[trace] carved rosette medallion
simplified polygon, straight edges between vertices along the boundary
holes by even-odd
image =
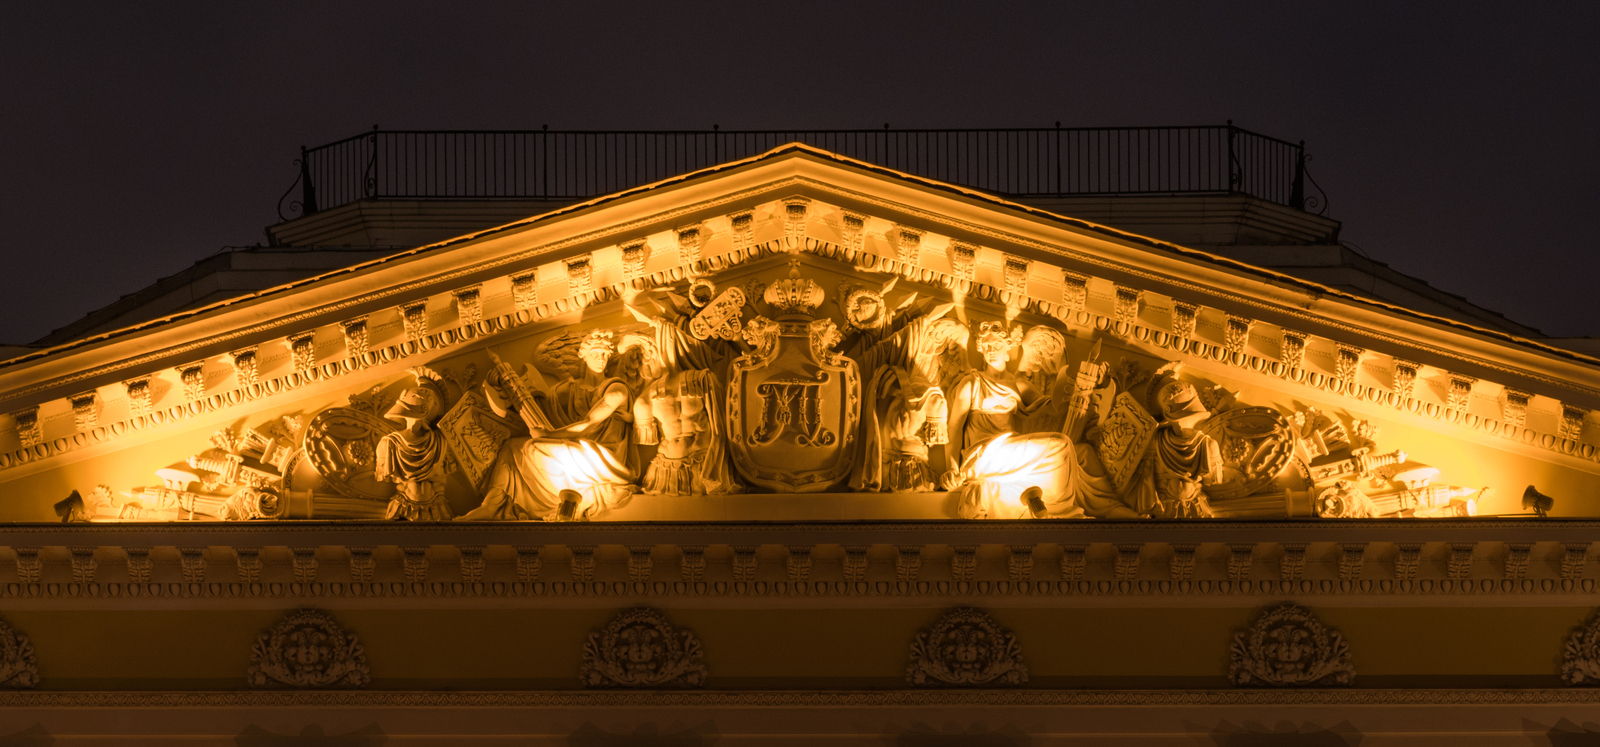
[[[661,612],[646,607],[623,611],[605,627],[592,632],[584,646],[580,680],[583,686],[593,688],[678,688],[703,686],[706,674],[700,643],[690,630],[678,631]]]
[[[962,607],[947,614],[930,628],[920,633],[912,643],[906,679],[912,686],[927,687],[952,686],[962,687],[1015,686],[1027,683],[1028,675],[1014,634],[998,625],[984,611]]]
[[[1600,686],[1600,613],[1597,613],[1584,625],[1572,631],[1564,644],[1560,674],[1561,678],[1569,685],[1593,687]]]
[[[364,651],[355,634],[345,630],[326,612],[313,609],[300,609],[290,613],[259,637],[253,648],[247,678],[250,686],[260,688],[284,687],[297,688],[352,688],[364,686],[370,681],[370,673]]]
[[[0,688],[19,689],[31,689],[39,684],[39,676],[33,647],[29,638],[0,619]]]
[[[1351,684],[1355,675],[1348,646],[1339,632],[1322,624],[1309,609],[1293,604],[1284,604],[1264,611],[1247,630],[1237,633],[1231,647],[1230,679],[1237,685],[1261,687],[1320,687]]]

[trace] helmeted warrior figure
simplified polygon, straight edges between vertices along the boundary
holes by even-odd
[[[419,372],[417,385],[405,391],[385,415],[387,419],[403,423],[406,428],[382,436],[376,451],[375,478],[396,483],[396,493],[389,503],[386,518],[416,521],[448,521],[454,516],[446,499],[444,489],[445,476],[443,467],[445,440],[436,423],[444,413],[447,396],[442,384],[436,379]]]

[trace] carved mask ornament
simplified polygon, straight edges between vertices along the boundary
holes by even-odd
[[[0,687],[18,689],[36,687],[40,681],[34,652],[30,639],[3,621],[0,621]]]
[[[584,686],[593,688],[616,687],[637,688],[698,687],[703,685],[706,673],[699,642],[690,631],[677,631],[662,613],[653,609],[639,608],[622,612],[603,629],[592,632],[584,647],[580,680]]]
[[[1013,686],[1025,683],[1028,678],[1027,669],[1021,660],[1020,647],[1012,633],[997,624],[981,610],[962,608],[947,614],[932,627],[920,633],[912,643],[910,661],[907,670],[907,681],[914,686]]]
[[[1324,625],[1307,609],[1291,603],[1265,610],[1247,630],[1237,633],[1231,648],[1230,678],[1237,685],[1264,687],[1321,687],[1352,684],[1355,674],[1348,646],[1339,632]]]
[[[247,680],[252,687],[330,688],[341,687],[361,687],[369,682],[370,675],[364,651],[355,634],[345,631],[328,613],[312,609],[302,609],[290,613],[260,637],[253,648]]]

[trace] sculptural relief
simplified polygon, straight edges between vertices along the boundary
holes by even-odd
[[[1592,615],[1587,622],[1570,633],[1563,647],[1560,674],[1563,681],[1569,685],[1591,687],[1600,685],[1600,615]]]
[[[937,477],[930,465],[929,447],[948,443],[948,409],[943,383],[956,371],[964,370],[969,330],[957,321],[946,317],[952,306],[945,303],[922,315],[906,314],[904,305],[897,315],[903,321],[892,335],[883,339],[859,356],[861,368],[868,379],[866,405],[862,412],[861,453],[849,483],[852,490],[898,492],[935,490]]]
[[[1062,431],[1068,411],[1064,365],[1056,374],[1052,393],[1040,392],[1027,377],[1021,379],[1007,368],[1011,350],[1022,342],[1022,331],[1014,326],[1007,332],[1004,322],[982,322],[976,339],[984,367],[959,376],[951,388],[949,455],[959,460],[959,467],[942,479],[945,485],[958,493],[958,514],[964,518],[1026,518],[1129,515],[1089,444],[1075,443]]]
[[[312,608],[292,611],[259,637],[252,650],[247,682],[253,687],[327,688],[362,687],[370,681],[370,674],[364,651],[355,634],[345,630],[327,613]]]
[[[1355,674],[1349,649],[1339,632],[1324,625],[1307,609],[1291,603],[1262,611],[1247,630],[1237,633],[1230,649],[1231,660],[1229,676],[1236,685],[1264,687],[1321,687],[1352,684]]]
[[[36,687],[39,683],[39,674],[35,655],[32,644],[28,637],[5,622],[0,620],[0,688],[27,689]]]
[[[1211,416],[1193,385],[1168,371],[1151,383],[1152,414],[1162,418],[1151,439],[1151,444],[1130,488],[1126,502],[1139,513],[1160,518],[1187,518],[1208,517],[1213,514],[1205,492],[1221,481],[1222,458],[1219,444],[1214,438],[1196,427]]]
[[[651,326],[654,336],[650,343],[656,376],[646,383],[632,404],[638,444],[656,446],[656,452],[644,474],[641,486],[644,492],[659,494],[723,494],[742,491],[728,456],[725,370],[729,356],[724,335],[700,337],[692,332],[696,317],[690,321],[690,335],[657,313],[646,311],[636,298],[631,300],[629,308],[636,318]],[[744,335],[750,330],[740,324],[737,307],[728,312],[733,322],[724,329]],[[731,288],[718,298],[743,305],[743,292]]]
[[[417,385],[405,391],[385,414],[387,419],[405,424],[405,428],[384,435],[378,442],[374,477],[396,484],[396,490],[387,507],[386,518],[419,521],[444,521],[454,517],[444,492],[446,440],[437,425],[447,406],[449,398],[444,382],[429,371],[419,369],[414,372],[417,377]]]
[[[582,362],[582,373],[563,380],[547,392],[529,388],[527,382],[499,358],[485,383],[488,397],[498,414],[514,409],[526,427],[528,435],[510,438],[503,443],[487,478],[483,504],[462,517],[466,519],[571,519],[593,516],[626,502],[634,491],[638,465],[637,452],[633,449],[630,404],[634,393],[627,378],[612,366],[616,351],[615,334],[599,329],[583,337],[576,354]]]
[[[696,271],[670,285],[631,282],[601,320],[542,332],[531,358],[501,361],[519,338],[483,339],[488,351],[466,351],[454,371],[435,360],[414,380],[369,381],[343,405],[312,412],[302,435],[297,416],[219,431],[212,448],[154,468],[162,483],[122,492],[79,487],[81,509],[66,520],[248,520],[298,518],[450,519],[577,520],[599,518],[637,496],[786,492],[886,492],[929,495],[953,491],[956,516],[964,518],[1194,518],[1443,516],[1469,514],[1483,490],[1443,484],[1438,470],[1377,446],[1376,428],[1357,418],[1240,402],[1240,394],[1157,358],[1126,335],[1059,324],[1043,316],[1030,326],[1021,308],[974,308],[962,291],[896,292],[911,276],[851,274],[831,297],[791,253],[786,276],[744,276],[721,285]],[[1101,361],[1103,344],[1125,353],[1116,361]]]
[[[707,674],[700,643],[690,630],[678,631],[660,611],[644,608],[623,611],[602,629],[592,632],[584,645],[580,682],[588,688],[679,688],[703,686]]]
[[[735,465],[746,482],[778,492],[821,492],[834,488],[847,477],[858,453],[855,447],[861,400],[860,381],[855,361],[842,356],[834,347],[843,339],[832,319],[812,317],[812,312],[823,302],[824,292],[814,281],[801,279],[796,265],[787,278],[767,286],[763,299],[780,312],[776,321],[758,317],[750,323],[757,331],[750,336],[754,350],[732,361],[729,376],[729,437]]]
[[[1028,682],[1028,672],[1014,634],[998,625],[984,612],[969,607],[949,612],[930,628],[919,633],[912,643],[906,678],[911,685],[919,687],[940,686],[973,687],[1017,686]]]

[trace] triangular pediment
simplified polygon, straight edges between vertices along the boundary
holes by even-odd
[[[797,273],[824,293],[811,315],[853,329],[841,305],[853,288],[881,292],[889,309],[916,293],[909,315],[953,302],[949,316],[976,332],[982,322],[1054,330],[1066,342],[1061,358],[1072,371],[1098,344],[1100,361],[1129,367],[1123,388],[1145,404],[1153,397],[1143,379],[1173,361],[1214,413],[1264,407],[1295,428],[1327,430],[1334,452],[1311,456],[1306,463],[1394,454],[1438,471],[1433,483],[1473,498],[1484,513],[1519,513],[1525,486],[1562,498],[1556,513],[1594,515],[1600,480],[1591,410],[1600,407],[1600,362],[1533,342],[1388,305],[1224,258],[877,168],[800,145],[134,327],[0,362],[0,407],[14,415],[0,435],[0,520],[49,520],[55,503],[74,490],[87,497],[104,484],[114,496],[164,485],[160,471],[237,452],[241,435],[251,429],[286,455],[274,484],[292,515],[319,518],[381,517],[384,490],[331,484],[319,469],[372,470],[358,437],[322,441],[354,452],[314,458],[306,433],[317,427],[384,430],[383,415],[424,365],[448,381],[456,394],[481,390],[496,356],[519,367],[543,355],[552,339],[600,328],[643,335],[626,307],[636,294],[688,297],[690,280],[702,280],[717,295],[737,287],[746,303],[706,324],[742,324],[779,315],[756,292]],[[636,519],[778,518],[783,511],[818,511],[788,496],[762,506],[746,501],[636,500],[609,516]],[[836,499],[825,518],[942,518],[954,510],[939,490],[869,500]],[[470,510],[481,497],[453,455],[449,488],[455,514]],[[1400,492],[1393,474],[1361,470],[1349,476],[1375,495]],[[1308,479],[1283,515],[1316,510],[1317,479]],[[1250,460],[1226,450],[1259,447],[1263,441],[1218,436],[1223,458],[1241,466]],[[1261,487],[1252,516],[1271,517],[1285,498]],[[715,344],[729,359],[748,352],[737,334]],[[332,408],[355,413],[345,426],[316,418]],[[686,321],[704,312],[692,303],[675,309]],[[243,482],[209,490],[225,497]]]

